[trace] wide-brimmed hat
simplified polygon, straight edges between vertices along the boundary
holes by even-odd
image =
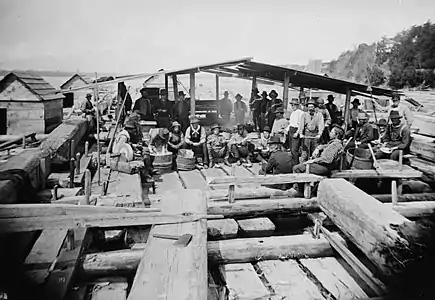
[[[394,110],[393,109],[390,113],[389,118],[392,119],[402,118],[402,117],[399,113],[398,111]]]
[[[276,96],[278,96],[278,94],[275,90],[271,90],[271,93],[270,91],[269,96],[272,96],[274,94]]]
[[[354,104],[361,105],[360,101],[358,101],[360,100],[356,98],[350,103]]]
[[[147,93],[147,92],[146,88],[141,88],[140,91],[140,93],[144,93],[143,92]]]
[[[327,97],[327,100],[331,100],[330,99],[334,100],[334,96],[331,94],[330,93]]]
[[[363,120],[364,119],[369,119],[369,116],[367,114],[363,113],[358,113],[357,119]]]
[[[211,127],[212,130],[215,130],[213,129],[219,128],[220,130],[221,126],[218,124],[213,124]]]
[[[266,91],[263,91],[262,94],[263,98],[265,95],[267,98],[268,95]]]
[[[124,128],[128,129],[132,129],[136,128],[136,125],[134,120],[132,119],[128,119],[124,126]]]
[[[241,99],[244,97],[242,95],[238,93],[235,97],[236,99],[240,98]]]
[[[86,98],[91,97],[92,97],[92,93],[87,93],[86,96]]]
[[[382,118],[382,119],[379,120],[377,124],[379,126],[387,126],[387,120]]]
[[[171,128],[173,128],[177,126],[181,127],[181,125],[178,121],[174,121],[173,123],[172,121]]]
[[[300,104],[298,98],[292,98],[290,102],[291,105],[299,105]]]
[[[186,94],[185,95],[184,91],[179,91],[178,94],[180,96],[185,96]]]
[[[392,97],[392,101],[400,101],[400,95],[398,94],[394,94]]]
[[[160,95],[167,95],[167,91],[165,89],[161,89],[160,91]]]
[[[268,142],[268,144],[282,144],[281,140],[279,136],[272,136]]]
[[[322,98],[318,98],[317,100],[317,104],[321,105],[324,104],[324,99]]]
[[[263,132],[266,131],[270,133],[271,131],[270,127],[266,125],[265,127],[264,125]]]
[[[192,115],[190,116],[189,117],[190,123],[199,123],[199,120],[197,116],[196,115]]]
[[[241,128],[245,128],[245,125],[241,123],[238,123],[236,127],[237,127],[237,129]]]
[[[282,107],[278,107],[275,111],[275,113],[284,113],[284,111]]]
[[[317,103],[312,99],[310,99],[306,104],[307,106],[311,104],[315,106],[317,106]]]

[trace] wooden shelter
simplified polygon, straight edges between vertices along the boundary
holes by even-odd
[[[81,100],[85,98],[86,94],[92,92],[92,89],[83,89],[75,91],[67,91],[74,88],[84,86],[93,83],[91,79],[82,74],[78,74],[76,73],[64,83],[60,86],[61,90],[64,90],[63,93],[65,96],[63,103],[63,107],[66,108],[72,107],[79,104]]]
[[[61,123],[63,117],[62,108],[64,96],[61,94],[56,94],[56,89],[39,76],[26,72],[16,72],[14,71],[5,76],[0,82],[0,134],[14,134],[43,133],[48,133]]]

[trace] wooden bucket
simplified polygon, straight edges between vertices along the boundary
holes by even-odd
[[[178,155],[176,159],[177,169],[180,170],[185,171],[189,171],[195,169],[195,157],[191,158],[185,157]]]
[[[353,160],[352,168],[361,170],[365,170],[372,169],[373,167],[373,163],[371,159],[371,153],[367,150],[359,148],[351,148],[347,150],[346,157],[347,162],[349,166],[352,161],[353,156],[355,155],[354,162]]]
[[[154,156],[153,167],[158,170],[160,174],[169,173],[172,171],[172,153],[166,154],[152,154],[153,158]]]

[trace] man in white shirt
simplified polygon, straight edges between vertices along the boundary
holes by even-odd
[[[204,127],[199,124],[199,119],[194,115],[190,115],[190,121],[191,125],[186,129],[185,138],[186,149],[191,149],[194,153],[197,162],[200,167],[208,168],[208,155],[206,147],[206,132]]]
[[[408,106],[404,105],[405,104],[400,105],[400,95],[396,94],[392,96],[392,104],[390,108],[388,110],[388,115],[390,115],[390,111],[394,110],[398,111],[400,116],[402,117],[401,120],[401,124],[406,125],[410,128],[411,128],[412,122],[412,114]]]
[[[288,126],[288,120],[283,117],[284,112],[282,107],[278,107],[276,110],[275,115],[276,115],[271,132],[272,136],[279,136],[282,144],[285,142],[285,131]]]
[[[297,98],[293,98],[290,103],[291,105],[292,111],[290,116],[289,125],[286,130],[287,135],[288,133],[289,146],[292,155],[292,159],[293,165],[299,164],[299,160],[300,138],[298,133],[298,129],[300,125],[301,117],[304,112],[300,108],[299,102]]]

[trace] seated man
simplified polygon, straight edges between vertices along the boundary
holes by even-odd
[[[159,128],[158,130],[158,134],[154,135],[156,136],[151,137],[150,150],[152,154],[161,153],[167,153],[168,151],[167,147],[169,139],[170,133],[168,129],[166,128]]]
[[[230,153],[232,157],[236,160],[238,165],[241,165],[242,163],[246,163],[248,167],[252,166],[251,161],[254,151],[255,146],[249,142],[247,136],[248,134],[243,124],[237,124],[237,132],[234,133],[228,143],[230,149]]]
[[[402,117],[397,110],[391,110],[389,117],[393,123],[388,125],[385,134],[382,136],[381,141],[384,145],[381,148],[385,147],[390,149],[391,153],[386,153],[380,149],[374,154],[377,159],[387,158],[398,161],[399,159],[399,150],[403,150],[404,155],[410,151],[411,137],[411,133],[409,128],[406,124],[401,122]]]
[[[293,173],[304,173],[306,170],[306,165],[310,163],[310,173],[324,176],[329,175],[331,171],[337,167],[340,157],[343,152],[342,139],[344,135],[344,130],[339,127],[333,127],[330,133],[330,140],[327,144],[318,146],[313,153],[313,158],[301,164],[299,164],[293,167]],[[303,183],[302,186],[302,190],[300,185],[299,192],[303,191]]]
[[[355,136],[354,134],[353,138],[348,144],[346,148],[353,148],[357,147],[365,149],[368,149],[368,145],[371,141],[375,140],[374,134],[374,130],[373,126],[369,123],[368,124],[368,119],[369,119],[367,115],[363,113],[360,113],[357,118],[358,118],[358,125],[356,129]]]
[[[270,128],[267,124],[265,127],[264,125],[263,131],[261,134],[259,143],[258,144],[258,149],[260,157],[264,160],[269,158],[270,154],[269,144],[270,136]]]
[[[221,129],[219,125],[216,124],[211,127],[212,133],[207,138],[207,147],[210,165],[211,168],[215,166],[219,167],[218,162],[224,161],[225,165],[229,165],[228,158],[229,153],[228,152],[227,141],[224,136],[220,135],[220,129]]]
[[[269,174],[287,174],[292,173],[292,165],[291,156],[287,152],[283,151],[281,139],[277,136],[272,136],[269,142],[270,150],[271,154],[268,163],[263,163],[262,168],[259,172],[260,175]],[[288,184],[278,184],[276,185],[271,185],[268,187],[274,188],[281,189],[285,190],[291,188],[292,185]]]
[[[194,114],[189,117],[190,121],[190,126],[186,130],[185,136],[185,140],[186,148],[193,151],[197,162],[200,167],[205,166],[203,167],[208,167],[208,157],[206,147],[206,132],[204,127],[199,124],[199,120]]]

